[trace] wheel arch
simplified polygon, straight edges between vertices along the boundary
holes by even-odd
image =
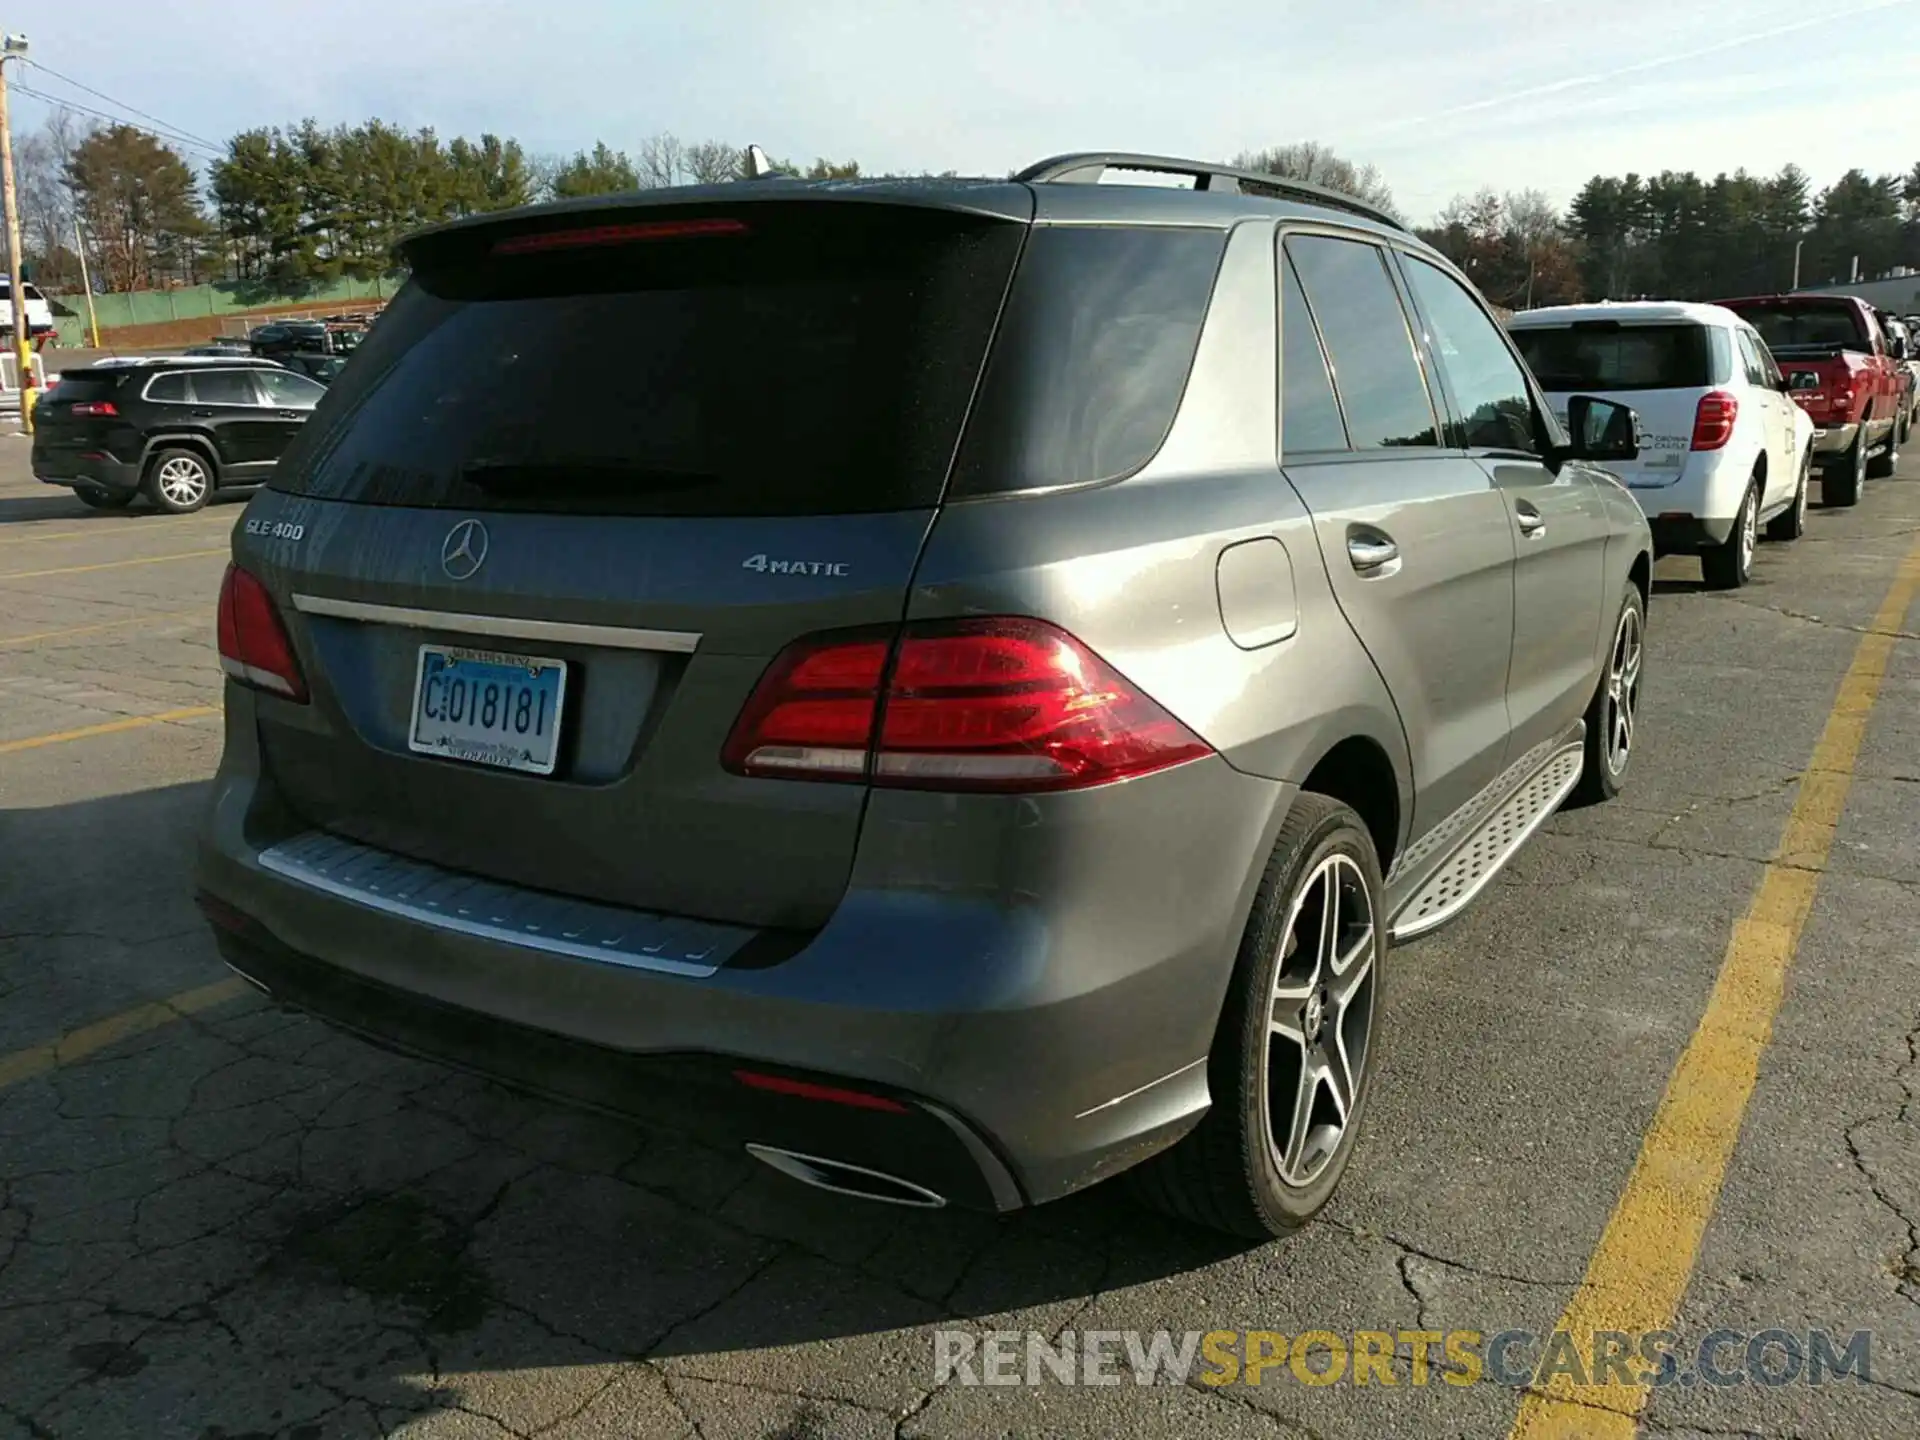
[[[143,481],[156,454],[168,449],[184,449],[193,451],[208,463],[212,483],[217,487],[221,482],[221,468],[216,447],[208,436],[196,431],[167,431],[150,436],[144,444],[141,456],[140,467]]]
[[[1405,824],[1411,809],[1411,793],[1402,765],[1397,765],[1386,744],[1373,734],[1357,731],[1327,738],[1299,785],[1300,789],[1341,801],[1358,814],[1372,836],[1383,875],[1389,871],[1400,849]]]

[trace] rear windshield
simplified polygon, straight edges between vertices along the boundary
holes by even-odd
[[[731,230],[491,256],[469,235],[436,257],[430,250],[275,471],[275,488],[371,504],[649,515],[762,515],[844,513],[926,507],[938,502],[1025,227],[937,209],[795,202],[745,208]]]
[[[1826,305],[1760,305],[1747,307],[1730,306],[1754,327],[1772,351],[1790,350],[1795,347],[1847,347],[1865,349],[1869,343],[1862,331],[1855,312],[1851,308]]]
[[[113,395],[124,377],[119,374],[91,374],[84,371],[67,371],[61,373],[51,395],[56,403],[83,402],[96,401]]]
[[[1513,339],[1544,390],[1549,392],[1650,390],[1706,387],[1728,378],[1717,374],[1709,327],[1698,325],[1627,325],[1605,322],[1592,326],[1576,324],[1558,327],[1526,326],[1512,329]]]

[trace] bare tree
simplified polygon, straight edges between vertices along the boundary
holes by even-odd
[[[80,283],[74,256],[74,203],[67,170],[76,148],[97,128],[70,109],[60,107],[53,110],[39,128],[23,137],[16,146],[17,185],[25,244],[37,261],[40,281],[56,289]]]
[[[1372,164],[1354,164],[1318,141],[1303,141],[1262,150],[1241,152],[1232,163],[1237,168],[1254,170],[1303,181],[1352,196],[1395,215],[1399,213],[1394,204],[1391,190]]]
[[[684,169],[697,184],[715,184],[735,178],[739,173],[741,162],[741,150],[722,141],[707,140],[686,147],[684,153]]]
[[[672,132],[662,132],[641,141],[634,160],[642,188],[666,188],[682,183],[691,176],[687,147]]]

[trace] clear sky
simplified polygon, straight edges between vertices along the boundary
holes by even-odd
[[[1518,0],[676,0],[91,0],[31,10],[32,58],[175,128],[218,143],[238,129],[314,116],[326,124],[377,117],[449,136],[490,130],[519,138],[531,152],[569,152],[600,139],[627,150],[652,132],[760,143],[778,156],[856,158],[867,168],[1002,173],[1056,151],[1113,147],[1222,158],[1241,149],[1313,138],[1380,168],[1404,210],[1422,221],[1460,191],[1538,187],[1562,203],[1593,173],[1801,165],[1821,184],[1851,166],[1904,173],[1920,158],[1920,0],[1601,0],[1587,5]],[[117,108],[31,68],[18,81],[105,111]],[[45,103],[20,96],[17,125],[37,122]]]

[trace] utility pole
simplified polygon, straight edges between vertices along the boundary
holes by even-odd
[[[1804,239],[1796,241],[1795,246],[1791,290],[1797,292],[1800,287],[1801,265],[1802,250],[1804,245]]]
[[[84,250],[84,241],[77,213],[74,218],[76,252],[82,273],[84,291],[87,305],[89,328],[92,349],[101,349],[99,330],[90,279],[90,275]]]
[[[25,56],[29,48],[26,36],[8,32],[0,42],[0,195],[3,199],[8,256],[8,271],[17,382],[22,430],[32,432],[32,375],[30,341],[21,265],[21,241],[12,146],[7,101],[6,62]]]

